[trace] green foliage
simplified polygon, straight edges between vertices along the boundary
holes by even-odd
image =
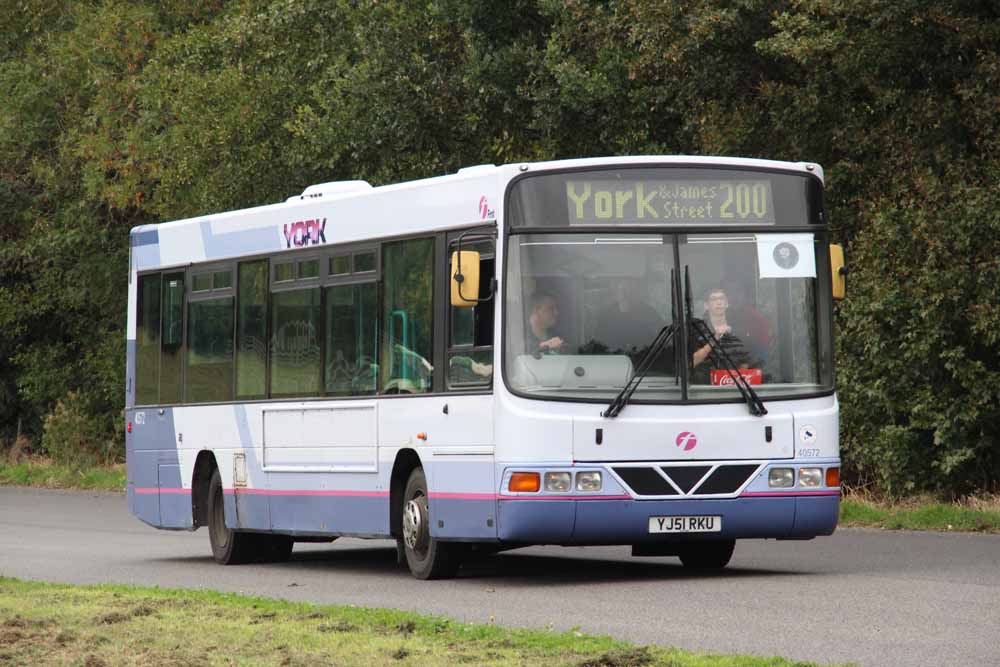
[[[102,465],[90,467],[55,464],[43,459],[35,459],[24,462],[7,464],[0,460],[0,484],[6,485],[66,489],[77,489],[124,492],[126,485],[126,473],[124,465],[110,466]]]
[[[889,200],[873,202],[875,215],[853,243],[855,271],[851,275],[851,297],[841,311],[840,352],[845,425],[844,456],[862,477],[895,496],[925,490],[962,493],[995,485],[1000,478],[1000,358],[1000,263],[995,253],[1000,244],[1000,215],[996,208],[996,192],[989,188],[966,185],[964,173],[949,179],[916,173],[911,180],[899,180],[897,193]]]
[[[80,469],[101,464],[107,465],[115,458],[114,443],[108,436],[110,430],[107,417],[94,409],[85,398],[75,392],[70,392],[65,398],[57,402],[53,411],[45,418],[41,444],[44,451],[58,464],[75,469]]]
[[[860,0],[560,0],[377,2],[373,0],[279,0],[231,2],[88,0],[21,0],[0,6],[0,340],[0,437],[12,438],[18,427],[38,440],[46,414],[70,391],[100,419],[98,442],[112,441],[121,457],[119,412],[123,393],[127,231],[134,225],[274,202],[319,181],[363,178],[378,184],[441,174],[469,164],[612,154],[681,153],[736,155],[820,162],[827,173],[827,209],[850,263],[849,299],[837,308],[838,354],[846,475],[892,496],[925,490],[957,494],[1000,485],[998,358],[997,217],[991,206],[1000,192],[1000,17],[995,3],[967,0],[868,2]]]

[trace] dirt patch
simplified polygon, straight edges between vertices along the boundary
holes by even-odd
[[[396,660],[403,660],[410,655],[410,651],[404,647],[401,647],[390,653],[391,657]]]
[[[411,620],[399,622],[396,627],[396,631],[402,634],[407,635],[413,634],[416,629],[416,623]]]
[[[645,667],[653,662],[653,657],[645,647],[641,647],[611,651],[607,652],[595,658],[590,658],[579,663],[576,667]]]
[[[263,623],[262,622],[275,619],[277,617],[277,613],[273,612],[265,612],[254,615],[248,623],[252,625],[257,624]]]
[[[96,656],[92,655],[88,655],[83,663],[85,667],[107,667],[107,663],[102,659]]]
[[[157,610],[150,606],[144,604],[134,608],[130,613],[131,618],[138,618],[150,616],[155,614]]]
[[[131,617],[130,615],[118,612],[111,612],[98,618],[97,624],[108,625],[120,623],[128,621]]]
[[[0,632],[0,647],[5,646],[12,646],[18,644],[26,638],[25,634],[16,630],[5,629]]]
[[[318,631],[327,633],[340,632],[346,633],[351,632],[355,632],[358,628],[354,625],[345,621],[339,621],[329,624],[323,624],[317,627]]]
[[[77,636],[71,631],[65,630],[58,633],[54,639],[55,643],[60,646],[64,646],[77,640]]]
[[[102,616],[97,619],[97,624],[104,625],[112,625],[128,621],[137,618],[150,616],[155,614],[157,610],[149,605],[142,604],[126,612],[111,612]]]

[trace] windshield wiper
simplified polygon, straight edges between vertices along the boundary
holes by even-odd
[[[739,371],[740,370],[703,319],[692,317],[690,282],[687,265],[685,268],[685,311],[694,333],[701,341],[703,345],[709,345],[715,357],[722,362],[729,376],[747,404],[750,413],[754,416],[765,416],[768,411],[759,396]]]
[[[607,418],[615,418],[624,408],[634,393],[659,354],[674,337],[678,329],[676,324],[672,323],[664,326],[658,333],[637,365],[633,375],[623,388],[610,403],[601,416]]]

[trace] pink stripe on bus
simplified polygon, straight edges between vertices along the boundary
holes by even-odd
[[[317,490],[278,490],[254,488],[236,488],[234,489],[225,489],[224,492],[228,495],[234,494],[247,495],[284,496],[312,496],[339,497],[389,497],[389,491]]]
[[[805,491],[783,492],[745,492],[739,497],[784,497],[807,496],[840,496],[840,490],[824,490],[822,491]]]
[[[136,487],[133,492],[140,495],[171,494],[185,495],[191,493],[191,489],[177,488]]]
[[[566,495],[537,495],[499,496],[499,500],[583,500],[587,501],[592,500],[632,500],[631,496],[625,495],[576,495],[568,494]]]

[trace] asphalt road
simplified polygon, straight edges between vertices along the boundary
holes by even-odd
[[[718,575],[690,575],[673,558],[633,559],[625,547],[572,548],[538,547],[503,553],[464,569],[456,580],[421,583],[396,566],[391,542],[342,539],[330,545],[297,545],[291,563],[223,568],[211,561],[207,532],[171,533],[146,527],[128,513],[124,497],[118,495],[0,488],[0,576],[83,584],[106,582],[231,591],[293,600],[399,608],[472,621],[518,626],[569,629],[701,651],[747,653],[815,661],[854,661],[866,666],[925,665],[1000,665],[1000,536],[847,530],[809,542],[740,541],[730,568]]]

